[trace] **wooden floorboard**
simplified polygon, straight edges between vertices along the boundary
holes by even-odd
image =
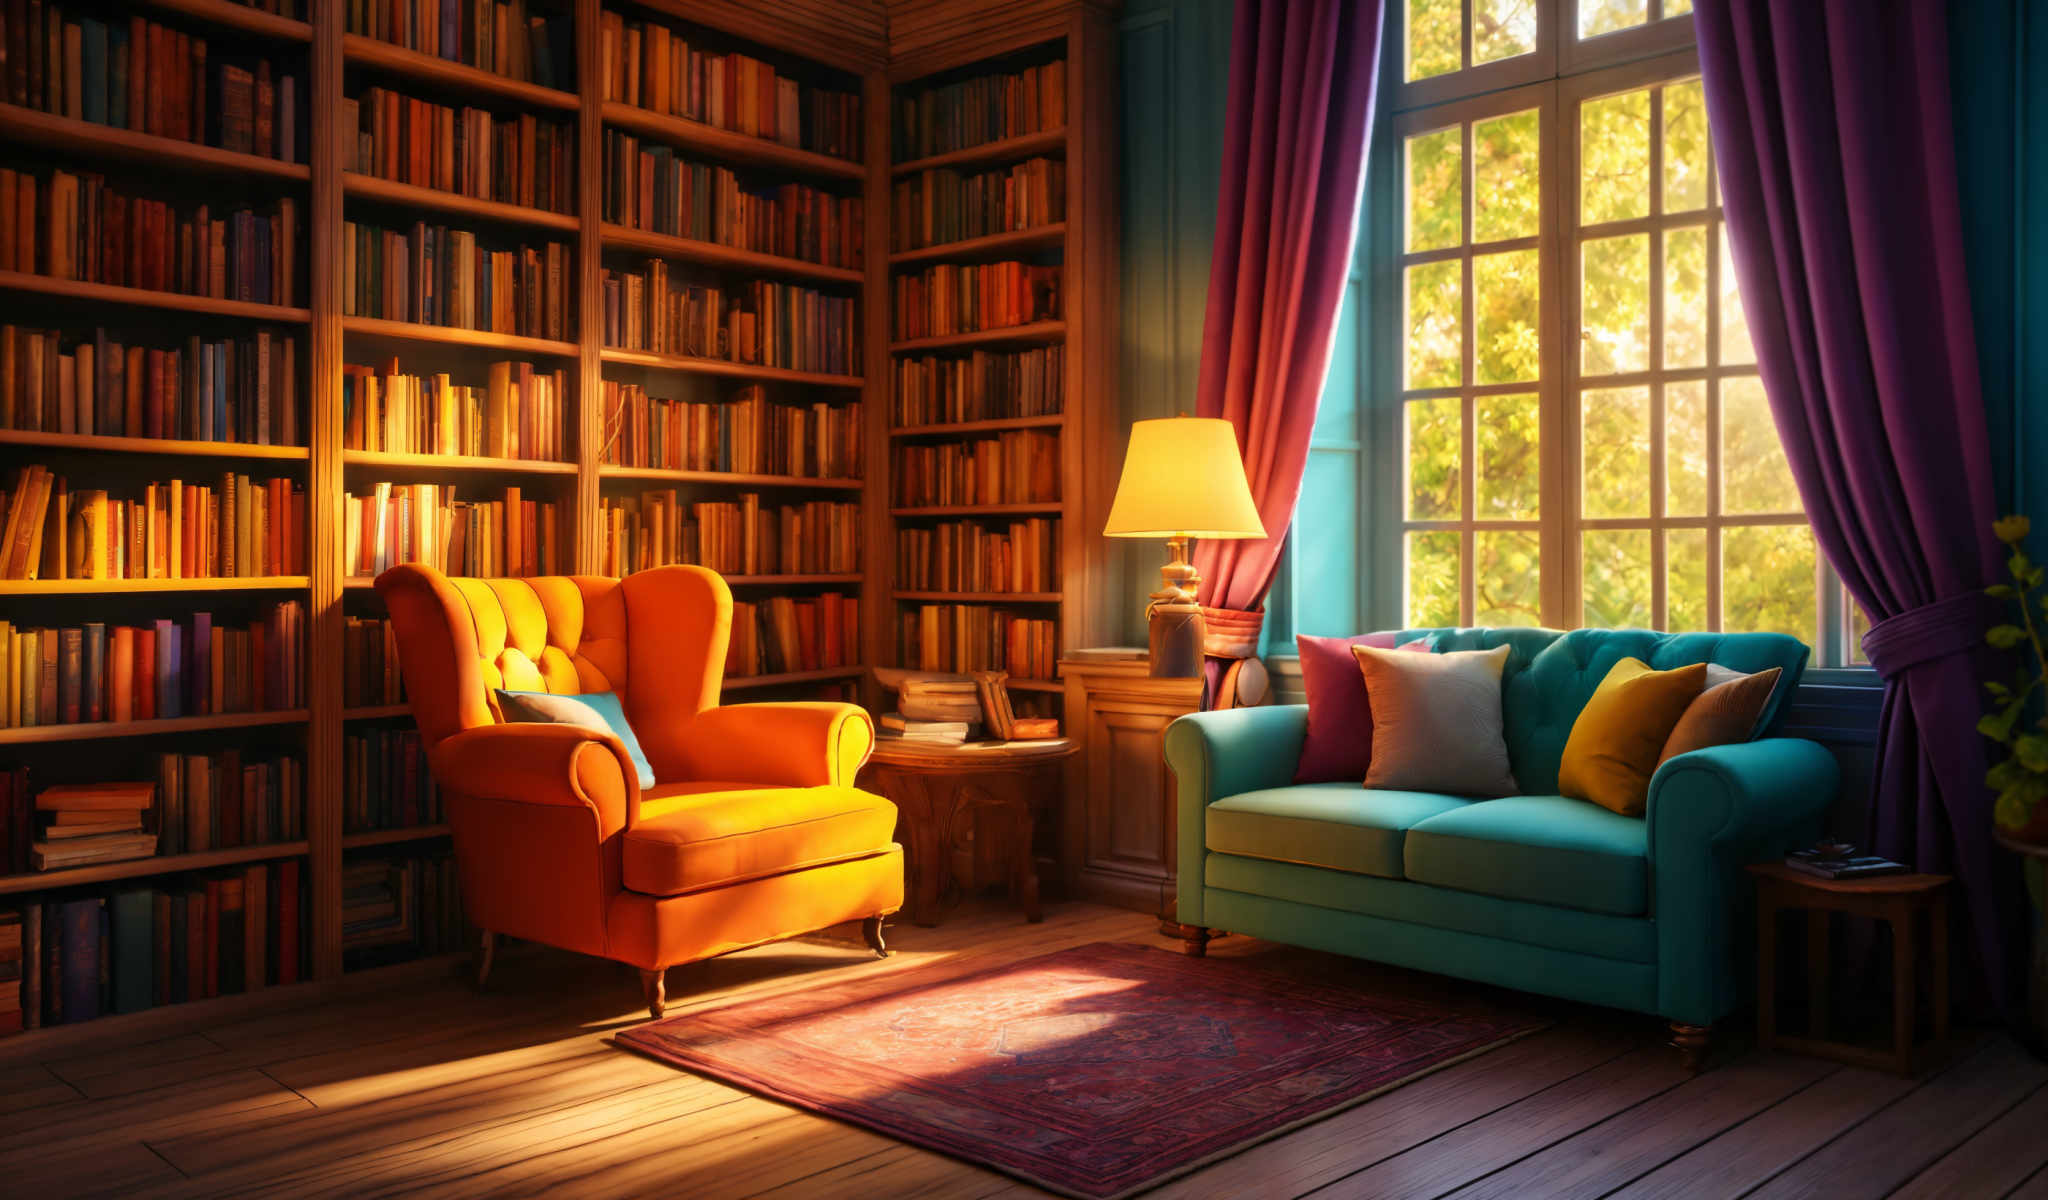
[[[424,971],[405,986],[184,1028],[168,1025],[133,1045],[79,1038],[0,1065],[0,1195],[158,1200],[227,1197],[689,1196],[692,1200],[894,1198],[1021,1200],[1050,1194],[1019,1180],[671,1068],[611,1044],[612,1035],[645,1020],[635,975],[618,965],[532,948],[503,956],[489,990],[476,992],[453,966]],[[2002,1035],[1989,1035],[1919,1081],[1734,1047],[1712,1071],[1686,1076],[1650,1019],[1521,996],[1233,937],[1211,952],[1427,998],[1484,999],[1548,1017],[1548,1028],[1206,1166],[1151,1193],[1174,1200],[1220,1197],[1628,1197],[1757,1196],[2048,1197],[2048,1069]],[[893,958],[873,960],[850,927],[671,971],[670,1014],[950,962],[964,971],[1106,939],[1169,947],[1153,919],[1082,904],[1053,905],[1040,926],[993,902],[963,907],[937,929],[892,928]]]

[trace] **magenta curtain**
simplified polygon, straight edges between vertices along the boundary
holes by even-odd
[[[1382,0],[1237,0],[1219,214],[1207,303],[1196,414],[1229,419],[1236,429],[1251,489],[1270,537],[1263,540],[1209,540],[1196,544],[1193,561],[1202,575],[1202,600],[1213,607],[1253,612],[1264,602],[1296,504],[1355,239],[1370,129],[1382,17]]]
[[[2020,914],[2014,872],[1993,843],[1985,741],[1973,728],[1982,709],[1982,637],[1991,616],[1981,590],[2002,577],[2002,555],[1993,534],[1993,478],[1965,270],[1950,104],[1946,5],[1939,0],[1699,0],[1696,12],[1700,61],[1735,263],[1763,382],[1820,548],[1873,623],[1863,649],[1886,683],[1871,817],[1877,851],[1923,870],[1956,875],[1982,980],[1993,1002],[2011,1012],[2015,935]]]

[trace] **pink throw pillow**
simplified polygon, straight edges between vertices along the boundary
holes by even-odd
[[[1397,648],[1395,632],[1378,632],[1346,638],[1298,635],[1296,640],[1308,707],[1306,734],[1293,782],[1297,784],[1328,782],[1362,782],[1368,771],[1373,740],[1373,725],[1368,694],[1361,672],[1350,650],[1353,645],[1384,649]],[[1418,638],[1397,647],[1404,650],[1429,653],[1428,639]]]

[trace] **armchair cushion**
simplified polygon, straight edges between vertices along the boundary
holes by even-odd
[[[804,787],[851,784],[875,744],[872,717],[858,706],[839,702],[819,701],[730,705],[704,709],[676,726],[668,739],[674,753],[673,770],[664,769],[664,781],[713,780],[746,780],[753,784]]]
[[[623,881],[628,890],[655,896],[676,895],[879,853],[890,847],[896,820],[896,807],[885,798],[851,787],[821,786],[662,795],[669,789],[657,789],[655,798],[664,802],[659,816],[644,817],[624,834]]]
[[[514,691],[498,689],[495,694],[506,722],[514,723],[563,724],[614,735],[618,739],[635,768],[642,791],[655,785],[654,773],[615,693],[607,692],[572,694]]]

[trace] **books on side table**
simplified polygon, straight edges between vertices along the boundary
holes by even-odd
[[[879,738],[942,745],[962,745],[980,730],[996,741],[1027,740],[1059,737],[1058,721],[1052,718],[1019,718],[1014,715],[1006,686],[1006,672],[976,671],[965,677],[905,675],[899,684],[898,711],[877,717]]]
[[[1844,843],[1823,843],[1813,847],[1789,853],[1784,860],[1786,866],[1801,873],[1824,879],[1850,879],[1906,873],[1910,869],[1903,864],[1877,856],[1861,854],[1855,846]]]
[[[119,782],[82,785],[52,786],[36,797],[36,811],[43,819],[42,838],[32,844],[31,866],[40,871],[148,857],[157,852],[157,835],[144,830],[144,815],[154,806],[155,782]]]

